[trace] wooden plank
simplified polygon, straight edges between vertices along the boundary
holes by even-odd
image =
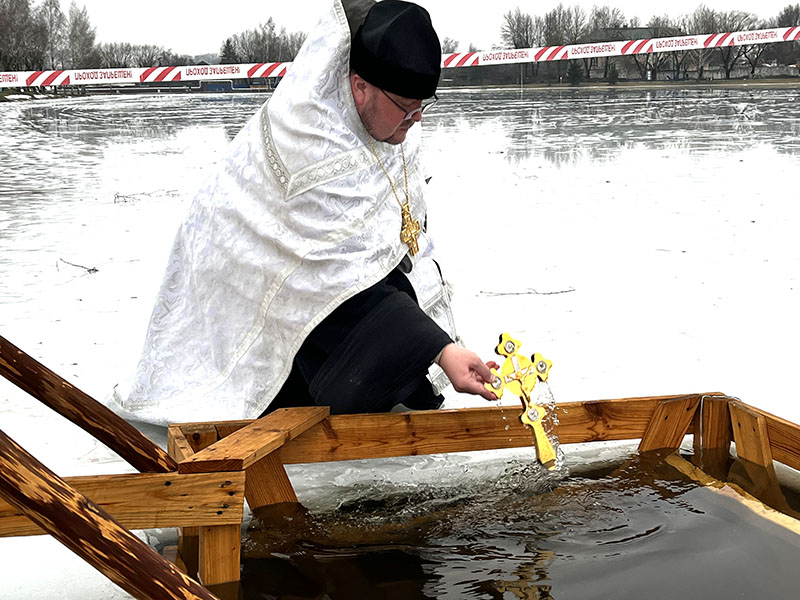
[[[729,401],[729,407],[737,456],[751,463],[764,467],[772,466],[772,457],[766,419],[764,415],[737,401]]]
[[[639,445],[638,449],[642,452],[663,449],[678,449],[689,428],[700,400],[700,395],[686,398],[664,400],[659,402]]]
[[[190,599],[213,600],[216,596],[182,573],[179,569],[121,526],[102,508],[76,491],[7,436],[0,430],[0,496],[25,514],[35,523],[134,597],[142,600],[163,599]]]
[[[196,453],[215,443],[220,439],[213,423],[193,423],[180,426],[181,431],[183,432],[193,451]]]
[[[0,374],[38,400],[87,432],[110,448],[140,472],[168,472],[177,470],[177,464],[168,454],[119,416],[71,384],[0,336]]]
[[[241,530],[241,525],[224,525],[226,526],[200,527],[199,554],[199,576],[204,585],[208,586],[236,581],[240,580]]]
[[[800,426],[787,420],[781,418],[759,409],[748,407],[763,416],[766,420],[771,452],[773,459],[800,471]]]
[[[255,420],[236,421],[224,422],[216,424],[216,429],[220,440],[221,439],[248,425]]]
[[[731,421],[728,406],[728,398],[722,395],[714,396],[709,395],[702,398],[700,408],[695,414],[694,454],[692,458],[692,462],[714,477],[722,480],[726,477],[729,468],[732,434]]]
[[[261,459],[246,470],[246,479],[245,496],[252,511],[265,506],[285,502],[298,502],[295,492],[283,465],[274,452]]]
[[[532,446],[531,433],[519,421],[520,408],[515,406],[490,406],[478,408],[357,415],[333,415],[283,446],[278,452],[282,464],[305,463],[429,454]],[[555,430],[561,444],[597,441],[636,439],[642,436],[659,401],[672,398],[700,398],[698,394],[677,396],[636,398],[562,403],[557,405],[556,413],[559,423]]]
[[[195,452],[182,430],[177,426],[171,425],[168,427],[167,448],[168,453],[177,463],[192,456]]]
[[[277,410],[228,436],[216,443],[195,454],[179,464],[179,471],[183,473],[221,471],[244,470],[284,444],[320,422],[329,415],[329,407],[298,407]]]
[[[189,577],[196,578],[198,572],[199,550],[199,527],[184,527],[179,529],[178,542],[177,549],[184,566],[183,570]]]
[[[245,476],[242,472],[219,473],[182,475],[177,473],[163,474],[128,474],[73,477],[65,479],[66,484],[86,496],[109,513],[127,529],[140,529],[242,523],[245,486]],[[0,499],[0,537],[20,535],[36,535],[46,533],[29,520],[22,511]]]
[[[699,412],[702,420],[702,429],[699,436],[702,449],[708,450],[720,449],[729,452],[732,439],[732,432],[730,416],[728,406],[728,398],[723,396],[707,396],[702,399],[702,412]]]

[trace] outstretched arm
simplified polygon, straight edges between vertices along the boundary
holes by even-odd
[[[439,358],[438,363],[448,377],[456,391],[479,395],[488,400],[492,401],[497,400],[497,396],[485,388],[484,384],[494,380],[489,368],[499,369],[499,365],[492,361],[484,364],[480,357],[472,351],[461,347],[454,343],[450,343],[444,347]]]

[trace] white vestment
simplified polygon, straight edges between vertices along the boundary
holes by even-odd
[[[161,288],[154,307],[138,369],[129,390],[116,389],[109,404],[125,417],[159,423],[255,418],[265,410],[288,377],[295,354],[310,331],[345,300],[379,282],[401,262],[409,248],[400,241],[401,210],[384,173],[371,150],[353,100],[349,79],[350,30],[340,0],[336,0],[308,37],[293,64],[268,102],[252,117],[232,142],[228,153],[194,199],[187,218],[177,235]],[[452,338],[456,339],[446,286],[432,257],[433,244],[423,231],[409,277],[421,306]],[[410,129],[404,145],[413,218],[425,223],[424,182],[419,162],[421,134],[419,124]],[[405,189],[400,146],[373,142],[400,195]],[[435,388],[443,388],[447,380],[436,367]]]

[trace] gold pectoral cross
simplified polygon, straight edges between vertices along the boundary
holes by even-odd
[[[407,201],[401,205],[402,225],[400,235],[400,241],[408,245],[410,254],[413,256],[417,254],[419,250],[418,243],[418,237],[421,230],[418,220],[413,219],[409,202]]]

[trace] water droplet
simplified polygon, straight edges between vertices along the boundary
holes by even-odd
[[[510,425],[506,424],[508,425],[505,425],[505,430],[509,430],[510,429]]]

